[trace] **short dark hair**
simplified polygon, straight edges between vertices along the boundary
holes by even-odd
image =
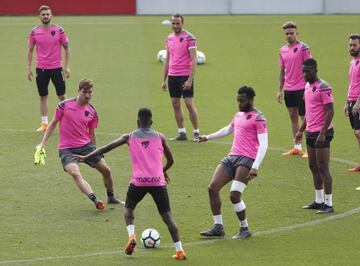
[[[289,21],[285,22],[282,26],[283,30],[291,28],[289,29],[297,29],[297,26],[295,22],[291,21]]]
[[[144,123],[150,123],[152,119],[152,113],[150,109],[145,107],[141,108],[140,108],[138,112],[138,120]]]
[[[309,59],[308,59],[303,62],[303,66],[307,66],[311,67],[315,69],[317,69],[317,61],[315,59],[311,58]]]
[[[238,95],[245,94],[248,99],[253,99],[256,95],[254,89],[252,87],[248,86],[245,85],[245,86],[240,87],[238,90]]]
[[[350,33],[349,40],[356,40],[356,39],[360,41],[360,34],[358,33],[352,33],[351,35]]]
[[[39,8],[39,13],[41,13],[41,11],[46,10],[51,10],[51,8],[50,7],[45,5],[41,5]]]
[[[175,14],[171,17],[176,18],[180,18],[182,23],[184,23],[184,19],[183,16],[178,13]]]

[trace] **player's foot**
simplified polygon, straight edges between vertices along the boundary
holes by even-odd
[[[48,126],[48,124],[42,123],[40,127],[37,129],[35,130],[38,132],[45,132]]]
[[[130,236],[127,244],[125,247],[124,251],[126,255],[132,255],[132,254],[137,243],[136,241],[136,237],[137,236],[134,235]]]
[[[306,150],[305,150],[302,156],[302,158],[308,158],[308,154]]]
[[[302,150],[294,148],[292,149],[287,152],[282,153],[283,156],[297,155],[301,155],[302,156],[304,154]]]
[[[334,212],[334,208],[331,206],[329,206],[325,204],[315,213],[320,214],[326,213],[325,214]]]
[[[180,132],[178,136],[171,138],[170,137],[170,141],[183,141],[187,140],[187,136],[186,133],[182,132]]]
[[[352,168],[348,169],[348,172],[359,172],[360,170],[360,165],[358,165]]]
[[[182,250],[178,251],[177,250],[176,254],[172,256],[173,259],[180,260],[184,260],[186,259],[186,255],[184,251]]]
[[[321,209],[324,205],[324,203],[318,203],[314,202],[308,205],[306,205],[301,208],[305,209],[317,209],[317,210]]]
[[[209,238],[222,238],[226,235],[225,234],[224,228],[222,224],[215,224],[213,228],[212,228],[207,231],[200,232],[200,234],[202,237]]]
[[[95,205],[96,205],[96,209],[102,210],[106,208],[106,206],[102,201],[98,201]]]
[[[250,237],[252,234],[249,228],[247,227],[241,227],[238,233],[231,238],[234,239],[240,239],[240,240]]]
[[[115,198],[116,197],[108,197],[107,203],[110,204],[120,204],[125,205],[125,202]]]
[[[196,132],[194,132],[193,135],[193,141],[196,142],[197,142],[200,135],[200,133]]]

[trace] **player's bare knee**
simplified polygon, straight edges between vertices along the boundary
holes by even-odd
[[[317,167],[320,174],[324,175],[328,173],[329,171],[328,165],[325,163],[319,162],[321,163],[318,163]]]
[[[208,191],[209,195],[214,195],[218,194],[219,190],[220,189],[218,189],[214,186],[211,184],[208,186]]]
[[[316,163],[310,162],[309,163],[309,167],[312,172],[313,173],[317,173],[318,171],[318,167]]]

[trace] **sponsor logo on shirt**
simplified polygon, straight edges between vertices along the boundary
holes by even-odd
[[[140,183],[155,182],[155,183],[160,181],[160,177],[136,177],[136,180]]]

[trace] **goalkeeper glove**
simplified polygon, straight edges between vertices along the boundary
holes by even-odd
[[[34,156],[34,164],[37,165],[45,165],[46,151],[44,147],[41,147],[40,145],[36,147],[36,150]]]

